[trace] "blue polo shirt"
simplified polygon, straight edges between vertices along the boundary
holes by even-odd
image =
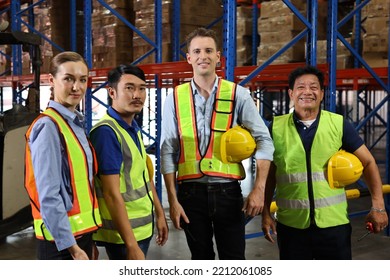
[[[98,163],[98,174],[107,175],[120,174],[121,165],[123,161],[122,150],[119,142],[115,133],[112,128],[106,125],[103,125],[91,131],[90,136],[90,140],[92,144],[95,149]],[[122,128],[126,130],[129,134],[137,146],[141,153],[141,148],[139,140],[137,134],[140,130],[139,126],[135,120],[132,121],[131,125],[128,125],[118,114],[112,107],[108,107],[107,114],[116,120]]]

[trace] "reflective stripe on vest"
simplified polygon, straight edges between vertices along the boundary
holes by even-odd
[[[335,226],[348,223],[347,203],[344,189],[331,189],[326,179],[325,175],[328,159],[342,146],[343,124],[343,120],[342,116],[325,111],[321,111],[320,119],[311,149],[310,161],[311,173],[307,173],[306,153],[299,135],[295,126],[292,114],[276,117],[274,119],[272,131],[274,141],[276,149],[274,155],[274,162],[276,166],[276,191],[277,217],[278,221],[285,225],[301,229],[306,228],[310,226],[310,209],[311,203],[309,199],[308,182],[309,175],[312,182],[314,201],[312,202],[314,210],[314,219],[317,226],[321,228]]]
[[[278,176],[278,182],[279,184],[294,183],[306,182],[308,174],[305,171],[304,173],[288,174],[282,174]],[[326,180],[324,172],[320,171],[321,172],[312,172],[312,181],[321,181]]]
[[[134,234],[137,241],[149,238],[153,233],[153,210],[152,193],[150,189],[150,181],[146,163],[146,152],[144,146],[141,145],[142,154],[127,131],[120,126],[115,119],[106,114],[92,129],[93,130],[100,126],[105,125],[109,126],[115,133],[120,144],[123,157],[123,161],[121,165],[120,176],[120,191],[126,207],[129,220],[133,229]],[[111,243],[122,244],[124,243],[119,233],[114,226],[111,215],[103,198],[101,180],[96,176],[95,183],[103,225],[93,236],[94,240],[103,241]],[[139,131],[137,135],[140,143],[142,143],[141,135]]]
[[[40,207],[31,156],[31,152],[28,143],[32,128],[37,120],[42,117],[47,116],[55,123],[64,139],[70,172],[70,181],[73,195],[72,208],[68,213],[68,217],[73,235],[76,236],[95,231],[101,224],[100,215],[96,196],[94,192],[94,188],[90,185],[87,159],[84,150],[77,137],[74,133],[72,129],[58,112],[52,108],[48,108],[34,120],[27,131],[26,135],[25,166],[25,186],[29,195],[32,208],[32,212],[34,220],[34,225],[35,233],[37,238],[52,241],[54,240],[52,236],[44,224],[40,212]],[[95,154],[91,145],[90,145],[94,159],[94,173],[97,170]]]
[[[232,163],[224,164],[221,159],[220,152],[220,141],[222,134],[230,128],[232,124],[234,110],[236,89],[236,84],[220,78],[217,92],[215,98],[211,124],[211,133],[207,151],[203,159],[200,153],[196,122],[195,111],[192,89],[190,83],[186,83],[176,87],[174,95],[176,115],[178,122],[178,127],[180,138],[180,148],[181,150],[178,167],[178,181],[199,178],[205,175],[236,179],[245,179],[245,172],[241,163]]]

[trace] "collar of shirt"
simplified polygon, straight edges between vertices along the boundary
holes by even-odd
[[[83,127],[82,122],[83,124],[84,119],[83,115],[78,111],[76,110],[73,112],[72,112],[64,106],[56,101],[50,100],[48,106],[49,107],[53,108],[59,112],[64,118],[71,122],[72,122],[81,127]]]
[[[311,154],[309,153],[316,133],[320,118],[321,111],[320,111],[316,119],[310,127],[308,128],[299,120],[294,111],[293,115],[293,119],[296,126],[296,128],[300,136],[307,155]]]
[[[197,87],[194,81],[194,79],[191,79],[191,86],[193,94],[194,95],[199,94],[198,89],[197,91]],[[209,95],[211,96],[215,93],[218,87],[219,79],[219,78],[216,74],[216,78],[214,83],[214,87],[213,87],[214,89],[212,93]]]
[[[110,106],[108,109],[108,114],[118,122],[118,124],[126,130],[131,132],[137,134],[140,129],[136,121],[133,118],[131,125],[127,124],[119,115],[115,109],[114,109]]]
[[[296,114],[295,110],[292,114],[293,114],[293,118],[294,122],[296,125],[298,129],[307,129],[306,125],[300,120]],[[313,122],[309,128],[311,129],[317,127],[318,123],[320,118],[321,110],[320,110],[315,121]]]

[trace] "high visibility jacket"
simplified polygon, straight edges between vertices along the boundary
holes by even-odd
[[[190,83],[183,84],[176,87],[174,95],[176,116],[178,121],[178,126],[180,138],[180,155],[178,167],[178,181],[199,178],[205,175],[235,179],[245,179],[245,171],[241,163],[223,163],[221,159],[220,148],[220,143],[222,134],[231,128],[235,104],[236,84],[220,78],[217,92],[215,96],[214,106],[212,115],[210,140],[205,155],[202,157],[200,153],[195,113],[195,109],[192,90]]]
[[[139,241],[150,237],[153,233],[153,198],[147,166],[147,155],[144,146],[141,145],[141,153],[131,137],[125,129],[119,125],[115,119],[106,114],[92,129],[93,130],[102,125],[106,125],[112,128],[116,135],[122,150],[123,160],[120,172],[120,190],[125,204],[128,217],[132,227],[136,240]],[[103,222],[103,226],[93,235],[93,239],[97,241],[101,241],[118,244],[123,244],[124,242],[113,224],[112,218],[105,201],[103,197],[101,181],[98,176],[95,179],[95,185],[97,193],[100,211]],[[137,135],[140,143],[142,143],[140,131]]]
[[[53,122],[57,125],[66,146],[65,148],[67,152],[70,178],[73,200],[73,208],[67,213],[72,231],[75,237],[96,231],[99,226],[101,226],[101,221],[96,197],[93,186],[91,186],[89,179],[89,175],[87,159],[83,148],[74,132],[63,117],[53,108],[48,108],[36,118],[27,131],[26,136],[27,141],[25,149],[25,186],[30,198],[32,213],[34,220],[34,226],[36,237],[39,239],[54,241],[53,237],[46,227],[42,219],[40,212],[39,194],[37,189],[32,161],[30,148],[28,144],[29,139],[32,128],[38,119],[45,116],[50,117]],[[94,174],[97,170],[97,163],[92,145],[90,145],[94,158]]]
[[[306,160],[306,152],[295,126],[292,114],[276,117],[274,119],[272,131],[275,147],[274,162],[276,166],[276,188],[277,220],[281,223],[288,226],[300,229],[308,228],[313,220],[313,218],[316,225],[321,228],[336,226],[348,223],[347,203],[344,189],[334,189],[330,188],[325,176],[328,160],[334,153],[338,151],[342,144],[343,126],[343,118],[339,115],[325,111],[321,111],[320,121],[313,141],[308,162]],[[310,191],[308,181],[312,181],[312,189]],[[312,217],[310,215],[311,211],[315,211]],[[312,198],[309,197],[312,191]]]

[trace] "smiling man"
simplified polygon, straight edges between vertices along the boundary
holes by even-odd
[[[328,182],[325,174],[328,161],[339,149],[352,153],[362,162],[364,169],[364,175],[371,194],[372,207],[365,220],[373,224],[375,234],[387,227],[388,220],[384,205],[381,179],[375,160],[352,125],[341,116],[324,110],[320,108],[324,95],[324,74],[314,67],[308,66],[293,71],[289,77],[289,95],[294,104],[294,112],[286,115],[275,117],[270,126],[271,133],[275,146],[274,161],[271,166],[266,186],[266,200],[263,213],[262,226],[266,240],[274,242],[271,231],[276,234],[280,253],[280,259],[351,259],[351,227],[348,217],[346,196],[343,188],[332,188]],[[276,226],[270,212],[270,206],[276,188],[275,198],[278,209],[276,215],[277,221]]]
[[[176,229],[184,229],[191,254],[191,259],[215,259],[213,237],[215,237],[219,259],[245,259],[245,216],[256,216],[263,210],[265,183],[274,149],[268,130],[263,121],[248,90],[232,82],[219,78],[216,74],[216,67],[220,60],[220,53],[217,49],[217,41],[215,32],[204,28],[198,28],[187,36],[187,62],[193,67],[193,78],[190,83],[185,83],[177,87],[174,93],[167,96],[163,112],[161,148],[161,169],[166,185],[170,207],[170,217]],[[222,162],[220,143],[224,132],[237,125],[241,125],[248,129],[256,142],[257,146],[254,156],[256,160],[256,177],[253,188],[244,203],[239,181],[246,177],[241,162]],[[240,146],[244,151],[247,147],[244,144]]]

